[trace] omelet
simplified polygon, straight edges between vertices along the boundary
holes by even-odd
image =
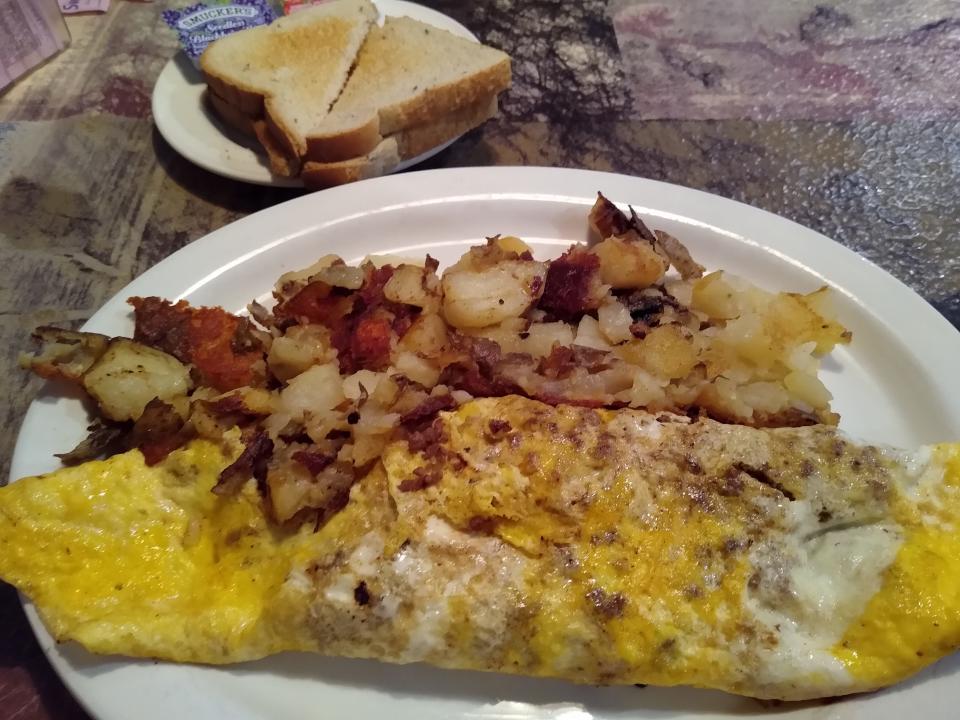
[[[202,663],[242,662],[285,650],[561,678],[580,683],[691,685],[757,697],[796,700],[872,690],[901,680],[960,646],[960,444],[943,444],[908,453],[852,442],[834,427],[759,429],[641,411],[556,407],[513,396],[474,400],[437,417],[430,442],[393,441],[369,473],[352,487],[348,504],[321,527],[280,528],[267,520],[253,480],[234,498],[212,494],[219,473],[242,449],[238,437],[229,434],[220,444],[199,439],[150,468],[137,451],[22,481],[0,490],[0,576],[32,598],[51,634],[98,652]]]

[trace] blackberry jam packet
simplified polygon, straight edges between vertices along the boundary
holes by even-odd
[[[247,28],[270,24],[277,16],[272,3],[267,0],[210,0],[179,9],[164,10],[162,14],[163,19],[178,35],[183,50],[196,66],[201,55],[208,45],[219,38]]]

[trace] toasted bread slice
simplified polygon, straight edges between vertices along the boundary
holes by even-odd
[[[226,36],[211,44],[201,57],[200,66],[208,85],[217,95],[242,113],[252,117],[263,116],[277,140],[291,156],[302,156],[307,150],[306,137],[314,131],[323,120],[342,89],[361,44],[379,14],[370,0],[335,0],[279,19],[272,24],[249,29]]]
[[[370,154],[361,157],[328,163],[309,161],[302,164],[301,177],[305,186],[312,189],[319,189],[384,175],[394,171],[401,162],[410,159],[459,136],[495,115],[498,109],[497,98],[494,94],[463,108],[438,121],[412,127],[383,139]]]
[[[255,118],[248,115],[240,109],[215,93],[209,86],[204,94],[206,101],[216,116],[232,129],[250,138],[256,138],[254,127]]]
[[[314,190],[327,188],[374,177],[379,177],[390,173],[402,162],[396,137],[387,137],[370,153],[362,157],[328,163],[320,163],[308,161],[303,164],[300,176],[306,188]]]
[[[252,121],[252,127],[256,137],[267,155],[270,169],[272,174],[283,177],[297,177],[301,169],[301,162],[300,157],[289,153],[284,146],[277,142],[275,136],[263,119]]]
[[[299,158],[290,154],[276,141],[263,118],[252,118],[208,88],[205,97],[217,116],[227,125],[238,132],[258,142],[267,155],[270,169],[273,174],[284,177],[296,177],[299,173],[301,164]]]
[[[350,159],[370,153],[385,137],[415,126],[436,123],[460,108],[470,106],[507,88],[511,82],[510,58],[503,52],[456,36],[448,32],[406,17],[387,17],[382,28],[372,28],[359,52],[356,65],[340,96],[328,115],[307,133],[307,161],[332,162]]]

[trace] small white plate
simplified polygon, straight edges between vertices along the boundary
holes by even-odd
[[[680,237],[707,268],[723,268],[771,289],[809,291],[826,284],[834,288],[839,318],[854,334],[852,345],[837,349],[824,366],[824,380],[834,395],[843,430],[866,439],[905,447],[960,438],[960,334],[913,291],[861,257],[825,237],[782,218],[713,195],[653,181],[582,170],[501,167],[423,171],[363,182],[303,196],[230,224],[185,247],[131,283],[91,318],[85,329],[111,335],[129,335],[133,328],[127,296],[156,295],[239,311],[255,296],[266,297],[278,275],[333,252],[354,263],[368,254],[431,255],[447,265],[471,246],[496,233],[517,235],[530,242],[539,258],[555,257],[571,243],[587,238],[587,213],[599,189],[617,203],[630,203],[651,225]],[[717,718],[743,714],[785,720],[897,720],[907,717],[941,720],[955,717],[960,701],[960,653],[887,691],[837,702],[768,708],[733,695],[683,688],[585,687],[563,682],[486,673],[444,671],[421,665],[402,666],[289,653],[253,663],[218,668],[96,657],[71,644],[56,646],[28,604],[27,611],[41,645],[67,685],[91,713],[102,720],[165,720],[169,718],[252,720],[318,718],[414,720],[589,720],[637,718]],[[83,436],[87,418],[82,404],[51,389],[34,401],[24,421],[12,463],[12,478],[54,470],[58,464],[52,453],[67,450]]]
[[[152,110],[155,123],[161,135],[178,153],[198,166],[224,177],[256,184],[284,187],[303,187],[300,179],[275,176],[270,171],[266,156],[255,142],[230,128],[213,113],[204,98],[205,84],[200,73],[183,52],[178,52],[165,66],[158,77],[152,95]],[[380,11],[380,23],[387,16],[407,16],[435,26],[467,39],[478,41],[475,35],[455,20],[439,12],[406,0],[373,0]],[[394,172],[406,169],[430,158],[455,142],[455,138],[397,166]]]

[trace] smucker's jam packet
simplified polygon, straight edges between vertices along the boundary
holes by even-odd
[[[164,21],[177,32],[184,51],[194,64],[198,64],[199,58],[208,45],[218,38],[246,29],[271,23],[277,16],[272,3],[267,0],[210,0],[179,9],[164,10],[162,14]]]

